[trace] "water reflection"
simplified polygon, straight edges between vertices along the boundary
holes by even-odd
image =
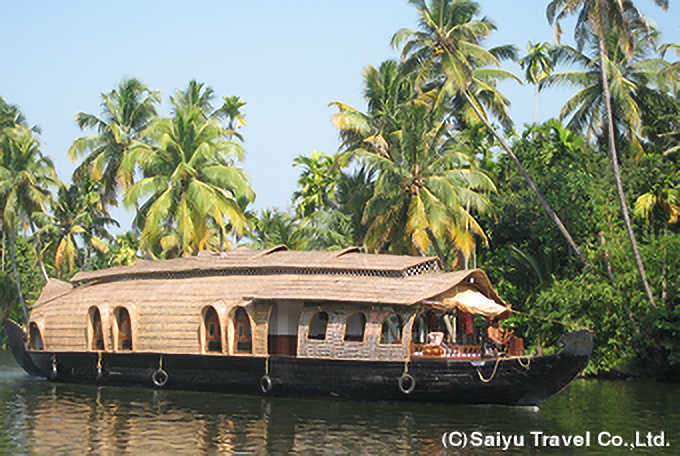
[[[140,389],[55,384],[29,378],[0,360],[0,445],[6,453],[65,453],[69,454],[136,453],[272,453],[277,454],[306,453],[361,454],[392,453],[449,454],[442,444],[442,434],[456,430],[470,434],[475,431],[492,438],[500,434],[525,436],[524,447],[513,447],[508,451],[492,446],[464,449],[461,453],[522,454],[543,452],[552,448],[535,448],[530,432],[538,430],[548,434],[573,435],[578,433],[607,431],[620,434],[663,429],[678,448],[680,390],[677,386],[635,382],[607,382],[579,381],[540,408],[478,407],[425,404],[382,403],[257,397]],[[582,454],[582,448],[559,448],[549,452],[556,454]],[[611,454],[611,449],[594,446],[588,449],[590,454]],[[642,449],[656,455],[657,449]],[[672,447],[663,449],[671,454]]]

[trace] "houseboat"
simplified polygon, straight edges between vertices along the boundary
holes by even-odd
[[[333,252],[289,251],[284,245],[262,251],[241,248],[221,253],[202,252],[195,256],[163,261],[138,260],[134,265],[77,273],[69,283],[51,279],[31,310],[27,329],[8,321],[7,330],[14,355],[27,372],[53,381],[270,395],[338,397],[373,400],[399,400],[450,403],[533,405],[541,403],[568,385],[588,363],[593,339],[587,330],[563,334],[559,353],[540,356],[523,356],[521,340],[507,341],[504,351],[487,346],[480,319],[506,318],[512,309],[496,293],[482,269],[442,272],[439,258],[360,253],[356,247]]]

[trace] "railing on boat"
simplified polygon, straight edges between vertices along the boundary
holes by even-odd
[[[480,345],[453,345],[443,344],[439,345],[415,344],[411,344],[411,356],[417,358],[417,357],[430,358],[481,358],[484,353],[484,348]]]

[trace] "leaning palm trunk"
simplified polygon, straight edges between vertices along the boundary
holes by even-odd
[[[466,89],[462,92],[480,119],[496,138],[504,149],[510,156],[525,180],[538,199],[542,207],[557,226],[571,247],[582,261],[584,265],[588,264],[587,260],[556,213],[552,209],[540,192],[532,179],[515,154],[493,126],[490,123],[475,101]]]
[[[426,232],[429,239],[434,248],[436,253],[440,260],[445,271],[449,272],[449,268],[447,267],[445,259],[436,237],[430,228],[426,228]]]
[[[33,222],[30,222],[30,225],[34,240],[36,251],[36,255],[40,270],[43,277],[46,282],[50,280],[49,279],[44,264],[42,260],[42,249],[40,241],[37,232],[34,227]]]
[[[647,279],[644,267],[637,245],[629,215],[618,164],[614,133],[610,95],[608,81],[607,62],[604,38],[600,31],[599,42],[600,60],[608,130],[608,150],[616,185],[617,193],[628,236],[636,263],[639,270],[645,291],[652,307],[657,308],[652,292]]]
[[[10,229],[10,253],[13,272],[14,277],[17,288],[18,294],[27,326],[29,321],[29,313],[24,298],[21,286],[16,263],[15,244],[15,240],[14,225],[12,222]]]

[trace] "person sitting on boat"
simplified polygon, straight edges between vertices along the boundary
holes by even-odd
[[[463,344],[470,345],[474,344],[475,335],[474,334],[474,323],[472,315],[468,312],[460,311],[460,321],[462,326],[463,334]]]
[[[428,343],[423,351],[427,356],[443,356],[447,352],[446,347],[444,341],[444,333],[437,331],[435,332],[430,332],[428,335]]]
[[[500,325],[500,321],[498,317],[494,317],[490,325],[487,329],[487,334],[488,342],[496,351],[501,352],[505,351],[505,339],[510,333],[502,329]]]

